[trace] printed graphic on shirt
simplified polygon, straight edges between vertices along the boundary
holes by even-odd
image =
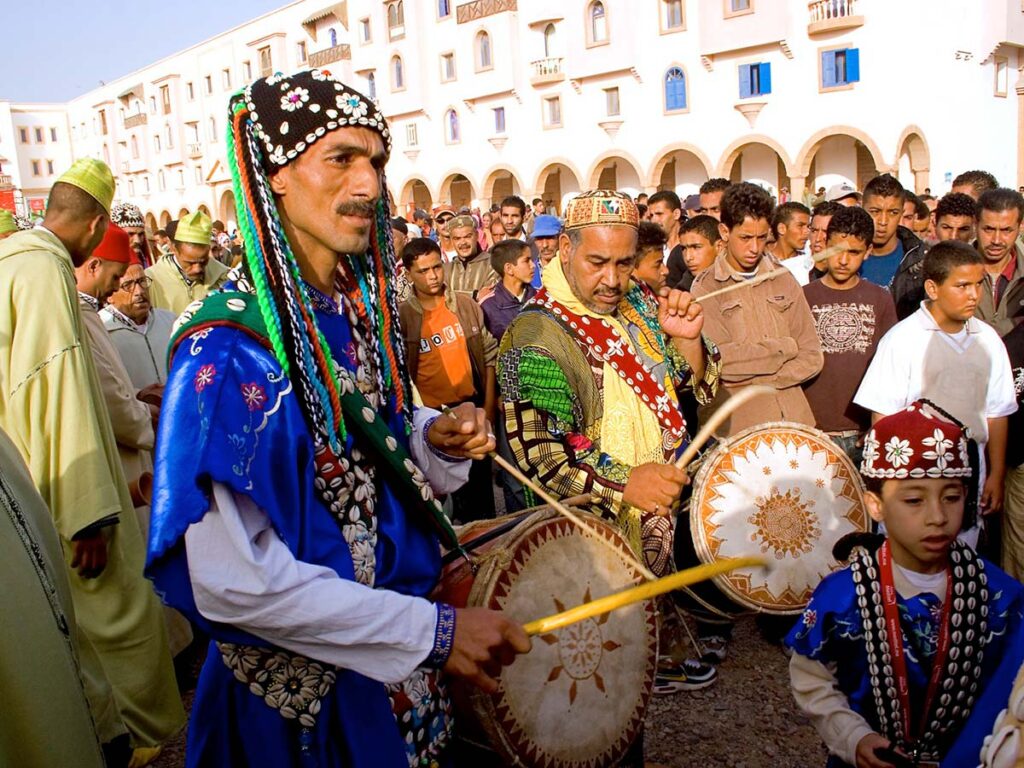
[[[444,326],[437,332],[432,334],[428,337],[421,338],[420,345],[420,350],[421,354],[426,354],[434,350],[439,349],[446,345],[451,344],[464,337],[464,333],[460,323],[456,320],[452,323]]]
[[[1021,400],[1021,396],[1024,395],[1024,366],[1012,369],[1013,378],[1015,393],[1019,402]]]
[[[825,354],[839,354],[853,352],[863,354],[867,352],[874,338],[876,323],[875,307],[870,304],[851,302],[842,302],[811,306],[817,332]]]

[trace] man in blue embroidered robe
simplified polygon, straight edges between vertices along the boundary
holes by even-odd
[[[493,691],[497,668],[530,647],[523,630],[495,612],[436,605],[427,599],[439,576],[440,550],[430,519],[437,508],[430,491],[449,492],[466,480],[469,461],[495,448],[482,411],[465,404],[451,418],[423,409],[414,412],[400,344],[383,170],[391,144],[386,125],[373,103],[318,70],[258,80],[232,99],[228,149],[247,249],[245,264],[222,291],[187,309],[174,339],[158,444],[148,572],[165,600],[200,624],[213,638],[198,684],[189,735],[187,766],[411,766],[443,763],[452,728],[442,669]]]

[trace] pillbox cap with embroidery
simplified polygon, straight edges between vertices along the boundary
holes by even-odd
[[[212,219],[200,210],[182,217],[177,223],[173,239],[178,242],[209,246],[211,242]]]
[[[904,409],[878,420],[865,437],[861,474],[867,477],[881,479],[971,478],[972,471],[968,450],[968,434],[962,426],[954,422],[927,400],[919,400]]]
[[[57,181],[77,187],[92,196],[109,214],[114,196],[115,184],[111,170],[104,162],[93,158],[83,158],[76,161]]]
[[[566,207],[565,226],[566,231],[593,226],[623,225],[637,229],[639,224],[639,214],[637,206],[628,195],[611,190],[592,190],[581,194],[571,200]]]
[[[110,213],[112,222],[123,228],[144,228],[145,224],[142,213],[138,206],[125,202],[120,202],[112,206]]]
[[[133,252],[130,245],[130,239],[127,233],[116,224],[110,223],[107,228],[103,239],[93,252],[91,256],[107,261],[126,264],[131,264]]]

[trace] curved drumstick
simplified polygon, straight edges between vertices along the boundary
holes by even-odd
[[[520,482],[536,494],[561,515],[573,523],[581,530],[606,546],[619,556],[631,561],[631,565],[635,568],[649,581],[656,580],[656,576],[642,563],[628,552],[624,552],[612,541],[596,533],[581,518],[566,507],[564,503],[555,498],[536,483],[531,480],[514,465],[502,457],[495,451],[491,451],[488,455],[497,464],[512,475]],[[444,407],[442,412],[456,420],[458,418],[450,408]],[[584,496],[575,498],[588,498]]]
[[[712,415],[676,461],[675,466],[680,469],[685,469],[703,446],[712,436],[715,430],[738,408],[751,399],[763,395],[772,394],[776,391],[774,388],[763,385],[754,385],[746,387],[723,403]]]
[[[783,274],[791,272],[787,268],[781,267],[749,279],[734,283],[726,287],[710,292],[699,297],[694,297],[695,302],[700,303],[710,298],[722,295],[739,289],[751,287]],[[816,265],[828,259],[839,250],[835,245],[825,249],[816,256],[812,257]]]
[[[523,628],[531,636],[546,633],[671,591],[685,587],[740,568],[768,566],[767,560],[761,557],[751,556],[723,560],[710,564],[690,568],[583,604],[560,613],[525,624]]]

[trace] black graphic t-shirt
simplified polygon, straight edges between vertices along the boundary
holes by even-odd
[[[1008,431],[1010,438],[1007,445],[1007,465],[1012,468],[1024,464],[1024,441],[1021,437],[1024,432],[1024,324],[1020,324],[1003,338],[1009,356],[1018,407],[1017,411],[1009,417]]]
[[[817,427],[827,432],[864,431],[870,424],[870,414],[852,401],[880,340],[897,321],[894,304],[888,291],[862,278],[853,289],[836,291],[817,280],[804,287],[804,293],[811,310],[824,353],[824,367],[818,376],[804,384],[805,393],[815,416]]]

